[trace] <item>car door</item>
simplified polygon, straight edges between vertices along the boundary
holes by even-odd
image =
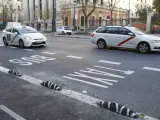
[[[7,43],[10,44],[11,42],[11,36],[12,28],[7,28],[6,31],[5,35],[6,37]]]
[[[58,34],[62,34],[62,25],[58,30]]]
[[[120,39],[122,39],[121,36],[118,35],[118,27],[106,27],[105,33],[105,37],[107,40],[107,44],[108,46],[112,46],[116,47],[119,40]]]
[[[122,39],[119,39],[117,46],[119,47],[130,48],[134,48],[135,46],[135,41],[136,43],[135,38],[135,34],[126,28],[122,27],[120,28],[119,29],[119,37],[120,35]]]
[[[60,34],[60,30],[61,28],[60,26],[57,30],[57,34]]]
[[[20,40],[19,35],[20,35],[19,31],[15,28],[13,28],[12,31],[11,40],[11,44],[18,45],[19,45],[19,38]]]

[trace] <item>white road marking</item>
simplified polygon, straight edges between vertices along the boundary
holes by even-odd
[[[5,106],[4,105],[0,105],[0,109],[2,110],[14,118],[14,119],[19,120],[27,120],[25,119],[14,112]]]
[[[143,67],[143,69],[148,70],[160,72],[160,69],[158,68],[147,67]]]
[[[65,89],[61,89],[63,90],[58,92],[56,91],[50,91],[54,93],[55,92],[59,93],[65,96],[68,96],[69,97],[77,100],[87,104],[90,105],[95,106],[93,107],[98,107],[98,105],[96,103],[100,101],[104,101],[103,100],[92,97],[78,92],[71,90]],[[22,80],[27,81],[36,85],[41,86],[40,84],[43,80],[38,79],[22,74],[24,75],[20,77],[16,77]],[[0,67],[0,71],[4,73],[8,74],[9,69],[5,68],[1,66]],[[158,120],[158,119],[150,117],[151,116],[146,116],[144,117],[149,119],[147,120]],[[18,120],[22,120],[21,119],[18,119]],[[24,120],[26,119],[22,119],[23,120]]]
[[[32,65],[34,63],[42,63],[47,61],[56,60],[56,58],[53,58],[44,56],[36,55],[32,55],[34,56],[27,57],[23,57],[20,59],[12,59],[8,61],[14,63],[19,63],[21,65]]]
[[[33,51],[35,50],[29,49],[24,49],[23,50],[29,51]]]
[[[119,78],[125,78],[125,77],[118,75],[106,72],[94,69],[90,68],[85,68],[88,70],[79,70],[79,71],[87,73],[91,73],[94,74],[107,76]]]
[[[103,60],[99,60],[98,62],[103,63],[112,64],[116,65],[120,65],[122,63],[110,61]]]
[[[70,77],[66,76],[63,76],[63,78],[65,78],[76,81],[84,83],[91,85],[100,87],[104,88],[108,88],[108,86],[106,86],[99,84],[95,83],[82,80]]]
[[[14,49],[18,47],[10,47],[8,48],[13,48]]]
[[[73,72],[76,74],[68,74],[71,76],[77,77],[88,78],[102,83],[107,84],[112,86],[114,84],[110,82],[119,82],[116,80],[106,79],[102,78],[92,77],[78,72]],[[92,81],[92,83],[93,83],[93,82]]]
[[[84,57],[74,56],[68,55],[70,56],[67,56],[65,57],[77,59],[82,59]]]
[[[0,46],[5,46],[1,44],[0,44]]]
[[[125,74],[130,75],[134,73],[134,71],[129,71],[131,70],[125,71],[116,69],[105,67],[93,65],[93,67],[105,69],[110,70],[121,72]]]
[[[55,55],[57,53],[47,52],[42,52],[42,53],[51,55]]]

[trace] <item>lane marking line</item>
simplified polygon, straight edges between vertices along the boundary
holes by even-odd
[[[100,60],[97,62],[104,63],[117,65],[120,65],[122,63],[109,61],[104,60]]]
[[[160,69],[158,68],[147,67],[143,67],[143,69],[148,70],[160,72]]]
[[[42,52],[42,53],[50,55],[55,55],[57,53],[47,52]]]
[[[14,119],[19,120],[27,120],[25,119],[14,112],[5,106],[4,105],[0,105],[0,109],[2,110],[14,118]]]
[[[35,50],[29,49],[24,49],[23,50],[29,51],[33,51]]]
[[[93,65],[93,67],[105,69],[110,70],[121,72],[125,74],[130,75],[134,73],[136,71],[129,71],[131,70],[125,71],[117,69],[116,69],[105,67]]]
[[[14,49],[18,47],[10,47],[8,48],[13,48]]]
[[[87,104],[95,107],[99,107],[96,103],[103,100],[99,99],[83,94],[72,90],[65,89],[61,89],[63,90],[58,92],[56,91],[50,91],[54,93],[55,92],[56,92],[68,97],[72,98]],[[43,87],[39,84],[44,81],[42,80],[28,76],[23,74],[24,75],[20,77],[14,76],[22,80],[27,81],[30,83],[32,83],[41,87]],[[0,66],[0,71],[4,73],[8,74],[9,69],[8,69],[4,67]],[[148,120],[158,120],[158,119],[148,116],[145,115],[145,118],[148,118]],[[110,113],[114,114],[113,112]],[[21,119],[24,120],[26,119]],[[109,110],[108,112],[110,112]],[[123,117],[122,115],[121,117]]]
[[[69,55],[65,57],[77,59],[82,59],[84,57],[74,56]]]

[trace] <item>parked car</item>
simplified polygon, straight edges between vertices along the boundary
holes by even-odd
[[[3,42],[5,46],[10,45],[17,45],[22,48],[26,47],[37,46],[42,46],[46,45],[46,37],[42,34],[38,32],[38,31],[31,27],[25,26],[17,26],[13,27],[7,27],[7,28],[3,30],[2,37]]]
[[[105,27],[101,27],[94,31],[92,35],[91,40],[92,43],[97,45],[98,47],[98,48],[102,49],[108,47],[129,48],[135,49],[142,53],[146,53],[152,51],[160,51],[160,37],[152,35],[149,35],[134,27],[122,26],[103,26]]]
[[[71,35],[72,33],[72,28],[68,26],[62,26],[57,29],[57,34],[62,35],[67,35],[65,34]]]

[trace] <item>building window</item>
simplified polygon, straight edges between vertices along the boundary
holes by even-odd
[[[102,17],[99,17],[99,26],[102,26]]]
[[[36,18],[35,14],[36,8],[35,4],[35,0],[33,0],[33,4],[34,10],[33,12],[34,16],[34,20]]]
[[[92,26],[95,26],[95,18],[96,17],[92,16]]]
[[[68,17],[65,17],[65,26],[68,26]]]
[[[20,6],[18,6],[18,11],[20,11]]]
[[[100,3],[102,6],[103,4],[103,0],[101,0]]]
[[[49,0],[46,0],[46,5],[47,13],[47,17],[49,20],[49,11],[48,4],[49,6],[48,1]]]
[[[42,0],[40,0],[40,19],[42,19]]]
[[[81,16],[81,26],[84,26],[84,16]]]

